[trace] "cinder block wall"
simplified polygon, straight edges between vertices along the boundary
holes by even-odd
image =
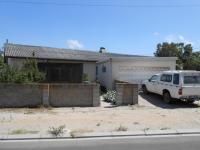
[[[116,83],[116,85],[115,86],[117,95],[116,96],[116,104],[119,105],[133,105],[138,104],[138,84],[122,83]]]
[[[78,107],[83,106],[81,107],[88,106],[99,106],[99,86],[95,84],[50,84],[49,87],[49,104],[54,107]]]
[[[8,107],[34,107],[38,106],[42,104],[42,86],[38,84],[2,84],[1,82],[0,87],[0,105],[1,109],[3,107],[7,108]]]
[[[81,107],[92,106],[96,107],[100,105],[99,90],[99,85],[97,84],[2,84],[1,82],[0,87],[0,106],[1,108],[20,107],[36,107],[40,105],[46,106],[59,107]]]

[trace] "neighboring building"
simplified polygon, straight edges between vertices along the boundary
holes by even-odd
[[[99,52],[86,51],[82,50],[74,50],[37,46],[24,45],[7,43],[4,45],[5,57],[5,61],[11,66],[19,68],[23,66],[24,61],[28,58],[34,58],[38,60],[38,65],[39,69],[45,72],[48,82],[58,82],[79,83],[82,81],[82,77],[84,73],[88,75],[90,81],[94,82],[97,78],[100,82],[100,83],[110,89],[114,88],[114,80],[126,81],[128,82],[139,83],[141,80],[149,78],[153,74],[165,70],[175,69],[176,63],[176,58],[166,57],[147,57],[135,55],[119,54],[106,52],[106,49],[102,47]]]
[[[177,58],[175,57],[113,57],[106,60],[98,62],[98,78],[101,84],[109,89],[113,89],[115,80],[139,84],[144,80],[149,78],[154,74],[167,70],[175,70],[176,62]]]

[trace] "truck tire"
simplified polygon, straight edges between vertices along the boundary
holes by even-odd
[[[148,94],[149,92],[146,87],[146,85],[143,85],[142,88],[142,90],[144,94]]]
[[[163,98],[164,102],[169,103],[167,104],[171,103],[172,99],[170,93],[168,92],[164,92],[163,94]]]

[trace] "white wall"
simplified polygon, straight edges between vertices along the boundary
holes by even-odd
[[[112,65],[110,60],[100,63],[97,64],[98,68],[98,73],[97,78],[99,82],[100,80],[101,85],[102,85],[108,88],[108,89],[112,89]],[[106,68],[106,72],[103,72],[102,69],[103,66],[107,67]]]
[[[141,81],[148,79],[153,75],[161,72],[167,70],[175,70],[176,65],[176,61],[169,61],[163,60],[165,61],[159,60],[133,60],[131,61],[113,61],[112,64],[112,76],[113,80],[117,80],[124,81],[132,83],[141,83]]]
[[[96,79],[96,63],[94,62],[84,62],[83,65],[83,73],[84,73],[88,74],[90,82],[91,81],[95,81]]]

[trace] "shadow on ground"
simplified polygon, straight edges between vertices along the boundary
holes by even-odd
[[[151,104],[155,106],[156,107],[158,107],[168,109],[184,108],[196,108],[200,107],[200,105],[197,101],[197,103],[188,104],[187,102],[185,102],[179,100],[175,100],[170,104],[165,103],[162,98],[162,96],[156,94],[150,93],[147,95],[141,92],[139,93],[141,94],[139,94],[144,101],[146,100],[147,101]]]

